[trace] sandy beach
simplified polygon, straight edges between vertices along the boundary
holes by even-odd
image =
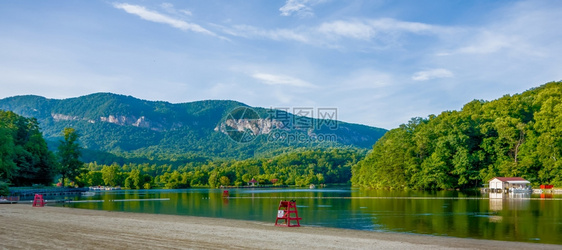
[[[561,249],[558,245],[495,241],[394,233],[386,233],[303,226],[299,228],[291,228],[275,227],[272,223],[183,216],[117,212],[77,209],[58,207],[33,207],[28,204],[18,204],[16,205],[0,205],[0,248],[9,249]]]

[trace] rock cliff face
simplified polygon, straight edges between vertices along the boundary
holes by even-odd
[[[81,118],[77,116],[72,116],[68,115],[51,113],[51,115],[52,119],[56,122],[61,121],[75,121],[82,120],[87,121],[90,123],[95,123],[95,121],[90,119],[82,118]]]
[[[76,120],[80,120],[80,117],[75,116],[71,116],[62,114],[54,114],[54,113],[50,115],[54,120],[55,121],[65,121]]]
[[[273,119],[226,119],[215,127],[214,131],[219,132],[226,134],[232,131],[237,131],[242,132],[247,130],[251,131],[253,135],[257,135],[268,134],[275,129],[279,129],[288,130],[281,121]]]
[[[136,117],[134,116],[128,116],[110,115],[106,117],[100,117],[100,121],[103,122],[113,123],[114,124],[124,126],[133,126],[137,127],[146,128],[157,131],[162,131],[164,126],[162,124],[148,120],[145,116]]]
[[[144,116],[137,117],[133,116],[114,115],[110,115],[106,117],[100,117],[98,121],[94,120],[75,116],[60,114],[51,113],[51,116],[55,122],[62,121],[77,121],[81,120],[84,121],[88,121],[89,123],[104,122],[110,123],[122,126],[131,126],[143,128],[147,128],[156,131],[163,131],[163,125],[159,123],[150,121]],[[176,127],[182,125],[176,124]]]

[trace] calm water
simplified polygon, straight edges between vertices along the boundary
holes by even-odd
[[[302,225],[332,227],[365,230],[400,232],[486,239],[562,244],[562,195],[552,195],[542,198],[537,194],[513,197],[506,194],[495,194],[490,198],[488,194],[458,192],[454,191],[426,192],[414,191],[383,191],[342,188],[326,188],[322,189],[230,189],[230,198],[222,198],[222,189],[212,189],[113,191],[98,192],[95,196],[78,198],[83,202],[63,205],[78,208],[147,213],[199,216],[274,222],[279,201],[283,199],[296,200]],[[144,201],[137,199],[157,199],[158,197],[170,200]]]

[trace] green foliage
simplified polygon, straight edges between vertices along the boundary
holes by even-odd
[[[105,185],[103,178],[103,173],[100,171],[85,171],[80,174],[80,175],[76,177],[76,184],[82,187],[87,186],[101,186]]]
[[[10,193],[9,188],[9,184],[5,182],[0,181],[0,196],[8,196]]]
[[[141,174],[141,171],[138,169],[134,169],[129,172],[128,176],[125,180],[124,184],[125,188],[132,189],[149,189],[152,185],[152,178],[150,175],[146,174]]]
[[[451,189],[476,187],[496,176],[517,176],[525,178],[535,185],[546,184],[562,185],[562,93],[562,82],[553,82],[520,94],[511,96],[507,95],[497,100],[489,102],[475,100],[465,105],[461,111],[446,111],[437,116],[432,115],[426,119],[414,118],[410,122],[388,132],[373,146],[373,151],[363,160],[353,167],[352,185],[377,188]]]
[[[48,184],[52,182],[56,165],[56,161],[54,155],[49,151],[46,143],[40,131],[37,120],[33,118],[26,118],[9,111],[0,110],[0,180],[8,181],[16,186],[20,186],[36,184]]]
[[[219,179],[220,185],[225,186],[231,185],[230,184],[230,179],[226,176],[221,176]]]
[[[70,181],[75,181],[77,176],[79,176],[82,170],[84,163],[80,160],[81,152],[81,147],[78,143],[79,134],[72,128],[65,128],[62,133],[64,140],[61,140],[59,145],[57,154],[60,160],[59,172],[62,176],[62,180],[63,186],[67,177]]]
[[[121,166],[116,163],[109,166],[95,163],[86,164],[88,171],[79,176],[79,185],[83,186],[88,185],[95,186],[99,185],[118,186],[133,189],[160,187],[170,189],[203,186],[214,187],[234,185],[238,186],[247,185],[251,179],[255,179],[262,185],[289,185],[306,186],[311,184],[334,183],[348,183],[351,176],[351,166],[355,164],[365,155],[365,151],[352,148],[332,148],[308,150],[304,149],[270,158],[239,160],[220,160],[203,163],[195,162],[176,167],[170,165],[142,164],[126,164]],[[100,183],[98,176],[102,175],[103,183]]]
[[[15,147],[14,142],[9,129],[0,126],[0,180],[5,179],[11,179],[14,172],[16,168],[16,165],[14,161],[15,155],[14,149]]]
[[[124,176],[121,170],[119,165],[115,164],[110,165],[112,166],[103,166],[102,171],[101,169],[102,176],[103,182],[104,180],[104,185],[113,186],[120,186],[125,183],[121,182],[124,178],[122,177]]]

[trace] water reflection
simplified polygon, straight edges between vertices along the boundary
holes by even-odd
[[[494,211],[498,211],[503,209],[503,205],[504,201],[503,202],[504,196],[503,198],[504,194],[502,193],[497,193],[491,192],[493,193],[489,193],[489,204],[490,210]]]
[[[504,209],[517,210],[525,210],[529,209],[530,203],[531,193],[489,193],[489,204],[490,210],[495,211],[499,211]]]
[[[431,192],[370,190],[343,188],[326,188],[318,189],[230,189],[228,197],[223,197],[223,190],[217,189],[116,191],[101,192],[92,197],[81,197],[85,200],[101,200],[105,201],[66,204],[73,207],[104,210],[214,217],[262,221],[274,224],[279,200],[297,200],[298,215],[303,218],[301,224],[309,226],[322,226],[366,230],[402,232],[486,239],[538,242],[562,244],[562,200],[562,196],[553,196],[549,199],[540,199],[540,195],[491,193],[487,194],[446,191]],[[143,199],[167,198],[170,200],[144,200]]]

